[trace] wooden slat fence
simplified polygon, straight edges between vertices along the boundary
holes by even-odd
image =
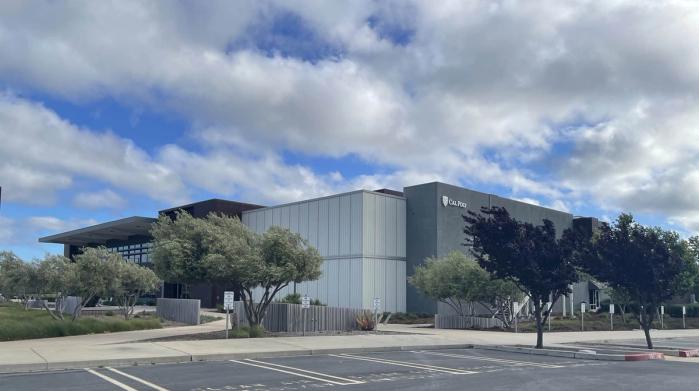
[[[304,310],[300,304],[271,303],[267,309],[267,313],[262,323],[266,331],[277,332],[299,333],[308,332],[345,331],[358,329],[356,317],[365,312],[371,314],[370,310],[321,306],[312,306]],[[240,326],[247,326],[248,324],[242,302],[235,302],[235,314],[237,322]]]
[[[462,316],[456,315],[435,315],[435,328],[446,329],[464,329],[475,328],[479,329],[500,328],[504,328],[503,322],[497,318],[483,317]]]
[[[156,314],[160,317],[164,319],[192,325],[198,325],[200,322],[200,300],[196,299],[182,299],[158,298],[156,306]]]

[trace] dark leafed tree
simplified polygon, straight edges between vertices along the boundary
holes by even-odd
[[[560,238],[556,236],[556,229],[550,220],[543,220],[543,225],[536,226],[532,224],[521,222],[511,217],[505,208],[499,207],[484,208],[479,213],[469,212],[464,218],[466,225],[464,232],[467,236],[465,244],[481,266],[496,278],[510,281],[515,284],[521,292],[529,297],[534,307],[534,314],[536,322],[537,338],[536,348],[543,348],[543,326],[550,315],[550,309],[545,309],[543,304],[549,301],[555,303],[561,295],[568,293],[570,284],[577,282],[577,273],[572,261],[576,243],[574,230],[566,230]]]
[[[621,214],[613,224],[602,223],[592,243],[591,250],[585,257],[580,257],[579,262],[582,269],[613,288],[625,292],[630,298],[633,304],[630,308],[644,331],[648,348],[652,350],[653,346],[649,331],[661,304],[676,295],[687,292],[691,288],[695,273],[695,267],[691,259],[689,243],[681,240],[677,233],[654,227],[646,227],[636,223],[631,215]]]

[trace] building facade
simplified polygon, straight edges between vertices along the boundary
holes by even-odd
[[[559,234],[576,225],[586,228],[595,224],[595,219],[576,219],[572,214],[438,182],[404,187],[403,192],[384,189],[373,191],[361,190],[269,207],[253,204],[215,199],[163,210],[158,213],[173,216],[179,209],[201,219],[212,212],[236,216],[254,232],[263,233],[272,226],[279,226],[298,233],[319,251],[324,260],[320,279],[299,284],[292,284],[279,293],[280,298],[289,293],[297,292],[332,306],[355,308],[372,308],[374,299],[380,298],[381,310],[392,312],[438,312],[437,302],[423,296],[408,284],[408,278],[427,257],[442,257],[455,250],[466,253],[463,215],[470,211],[477,212],[483,207],[504,206],[515,219],[540,225],[544,219],[552,220]],[[147,217],[131,217],[42,238],[39,242],[64,243],[66,256],[73,257],[81,247],[103,245],[122,254],[129,261],[149,265],[151,243],[150,226],[156,219]],[[189,290],[190,297],[201,299],[205,308],[222,302],[225,286],[198,283]],[[166,297],[179,297],[181,286],[173,282],[164,285],[162,294]]]

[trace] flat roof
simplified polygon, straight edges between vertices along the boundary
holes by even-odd
[[[62,233],[39,238],[39,242],[46,243],[55,243],[81,246],[91,244],[105,244],[110,240],[127,240],[133,236],[150,236],[151,225],[158,219],[147,217],[133,216],[78,229]]]

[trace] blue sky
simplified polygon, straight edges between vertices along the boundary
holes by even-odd
[[[438,180],[584,215],[609,219],[626,210],[644,223],[665,226],[689,236],[699,231],[699,96],[699,47],[687,38],[699,35],[699,6],[688,4],[661,5],[651,1],[623,1],[607,4],[482,2],[362,1],[342,2],[287,2],[273,1],[185,3],[143,1],[54,3],[28,2],[0,4],[0,182],[3,197],[0,212],[0,247],[30,258],[61,251],[61,246],[36,243],[39,236],[132,215],[153,216],[159,209],[213,197],[272,204],[357,189],[395,188]]]

